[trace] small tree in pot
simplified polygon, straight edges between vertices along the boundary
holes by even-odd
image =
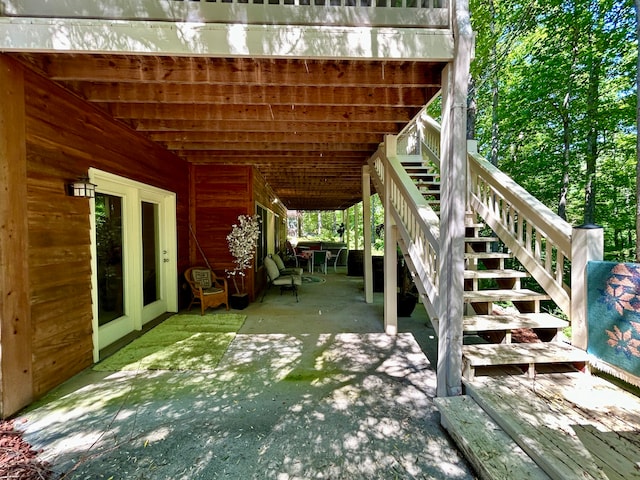
[[[237,224],[232,225],[231,233],[227,236],[227,240],[230,252],[234,258],[235,267],[230,270],[226,270],[227,275],[232,278],[234,286],[238,295],[247,293],[246,292],[244,279],[247,271],[251,266],[255,253],[256,244],[260,235],[260,221],[258,215],[239,215]],[[240,288],[236,277],[240,276]]]
[[[398,316],[405,317],[411,316],[412,313],[418,301],[418,292],[413,280],[411,273],[404,257],[398,248],[398,285],[397,310]]]

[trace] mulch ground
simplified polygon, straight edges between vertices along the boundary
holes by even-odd
[[[23,438],[21,432],[15,429],[14,420],[7,420],[5,421],[0,421],[0,480],[48,480],[53,478],[53,474],[47,463],[37,459],[39,453],[32,448]]]

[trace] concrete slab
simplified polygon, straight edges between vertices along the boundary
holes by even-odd
[[[325,282],[307,282],[300,288],[298,303],[290,292],[269,291],[263,303],[255,302],[243,311],[248,318],[214,372],[120,372],[108,374],[86,370],[20,415],[18,421],[27,439],[64,479],[330,479],[473,479],[473,472],[441,427],[434,403],[436,376],[429,358],[435,361],[435,338],[421,305],[411,317],[399,319],[400,334],[392,337],[382,332],[382,294],[375,294],[374,304],[365,304],[362,278],[348,277],[343,271],[316,276]]]

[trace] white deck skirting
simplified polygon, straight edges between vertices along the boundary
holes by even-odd
[[[25,18],[0,17],[0,51],[141,54],[228,57],[284,57],[328,59],[447,61],[453,58],[453,38],[450,31],[410,28],[354,27],[275,25],[211,24],[191,23],[70,19]]]

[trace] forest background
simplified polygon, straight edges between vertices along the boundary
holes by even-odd
[[[468,136],[477,140],[479,152],[560,216],[573,225],[596,224],[604,228],[606,260],[636,261],[636,224],[638,147],[637,124],[638,23],[635,16],[640,1],[588,0],[553,0],[531,1],[497,0],[470,0],[471,19],[476,36],[475,58],[471,66]],[[302,238],[339,239],[338,228],[343,221],[342,212],[297,212],[298,221],[293,233]],[[345,223],[351,238],[361,238],[361,226],[352,218],[358,215],[357,208],[349,211]],[[383,209],[375,197],[372,202],[372,230],[383,222]],[[382,242],[374,231],[375,247]]]

